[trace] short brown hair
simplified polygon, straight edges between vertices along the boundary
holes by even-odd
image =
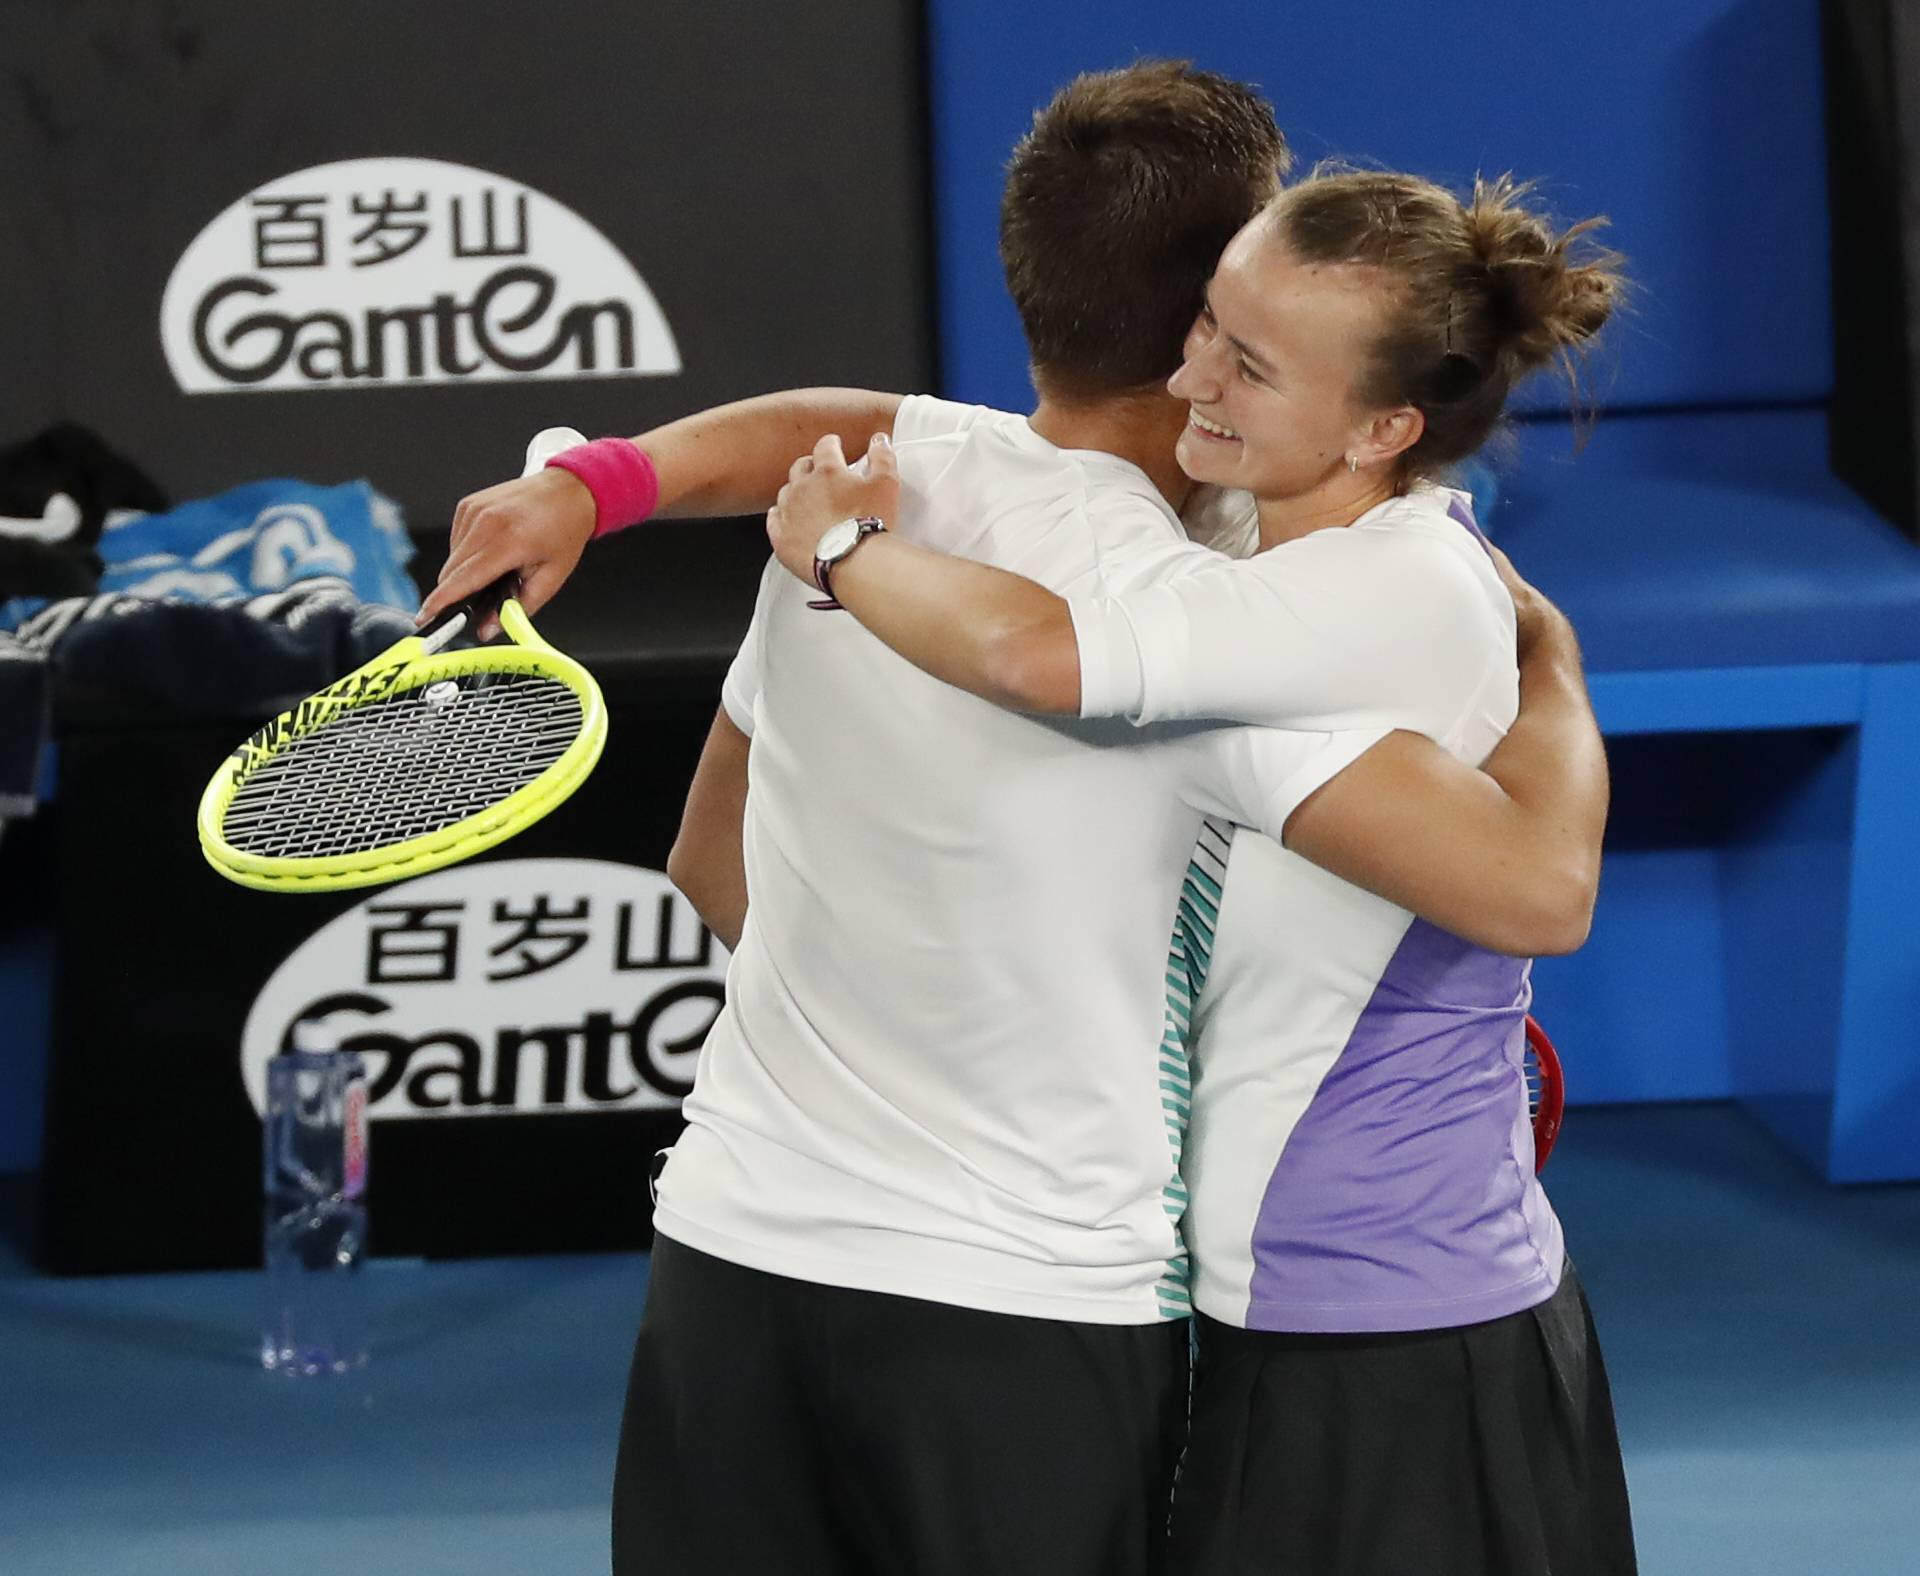
[[[1291,160],[1269,104],[1255,88],[1177,61],[1148,60],[1123,69],[1078,76],[1041,109],[1011,156],[1001,208],[1000,250],[1008,286],[1021,315],[1036,379],[1048,393],[1097,398],[1165,380],[1181,364],[1184,339],[1202,303],[1205,286],[1227,242],[1277,190]]]
[[[1608,221],[1596,216],[1559,231],[1529,202],[1533,189],[1510,176],[1477,179],[1470,200],[1413,175],[1323,166],[1271,203],[1268,220],[1291,253],[1303,262],[1366,264],[1383,270],[1390,294],[1384,325],[1354,392],[1359,402],[1372,407],[1413,406],[1425,415],[1424,433],[1402,458],[1406,474],[1421,475],[1465,459],[1483,446],[1496,429],[1513,386],[1532,371],[1555,364],[1579,396],[1581,355],[1612,313],[1625,288],[1621,255],[1593,244],[1591,234]]]

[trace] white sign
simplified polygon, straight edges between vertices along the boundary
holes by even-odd
[[[691,1089],[698,1051],[721,1005],[728,954],[661,872],[592,860],[538,858],[458,866],[378,891],[322,927],[284,961],[256,1000],[244,1028],[241,1056],[244,1085],[257,1111],[264,1109],[267,1061],[292,1044],[297,1022],[318,1021],[366,1058],[371,1120],[434,1119],[672,1107]]]
[[[675,339],[653,295],[631,263],[587,220],[548,196],[501,175],[430,158],[372,158],[321,165],[273,180],[230,206],[203,229],[176,264],[163,296],[160,334],[171,371],[183,392],[206,393],[672,374],[682,369]]]

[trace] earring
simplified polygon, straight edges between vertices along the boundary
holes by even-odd
[[[1357,455],[1350,453],[1346,456],[1348,467],[1350,474],[1357,474],[1358,462]]]

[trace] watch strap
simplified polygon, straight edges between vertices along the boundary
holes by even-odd
[[[824,598],[808,600],[807,606],[814,610],[840,610],[842,606],[833,595],[831,587],[831,575],[833,568],[847,557],[867,538],[886,529],[884,522],[876,517],[855,517],[856,533],[852,542],[844,549],[830,558],[815,557],[813,566],[815,581]]]

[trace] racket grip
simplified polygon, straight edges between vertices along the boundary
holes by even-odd
[[[466,600],[464,605],[472,609],[476,622],[497,611],[504,601],[521,593],[521,579],[517,569],[508,571]]]
[[[428,653],[436,652],[464,633],[472,633],[510,597],[516,597],[521,590],[518,570],[510,570],[471,596],[450,608],[418,634]]]

